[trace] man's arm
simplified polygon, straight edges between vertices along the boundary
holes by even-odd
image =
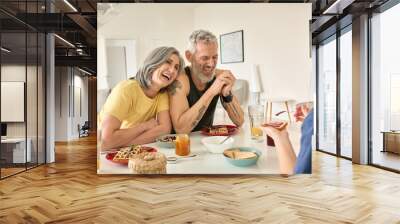
[[[244,113],[236,97],[233,95],[232,101],[228,103],[225,102],[221,99],[222,104],[225,109],[227,112],[229,117],[236,126],[240,127],[244,122]]]
[[[179,75],[178,77],[169,89],[170,101],[170,107],[172,123],[174,128],[177,133],[190,133],[202,118],[213,98],[215,96],[221,93],[222,87],[228,83],[228,79],[227,75],[221,75],[217,77],[211,86],[192,107],[189,108],[189,104],[186,97],[189,92],[189,81],[186,75]]]
[[[156,138],[162,135],[169,134],[171,131],[171,121],[170,117],[169,112],[170,111],[166,110],[158,113],[157,116],[158,125],[146,131],[130,141],[130,144],[144,144],[148,143],[153,142],[157,139]]]
[[[221,98],[221,102],[226,111],[227,111],[228,115],[234,124],[239,127],[240,126],[244,123],[244,113],[237,99],[233,94],[232,97],[232,101],[227,103],[228,102],[224,102]],[[231,94],[233,86],[236,80],[236,79],[232,73],[228,70],[217,69],[216,71],[217,77],[219,76],[223,76],[227,79],[226,85],[222,88],[221,92],[222,96],[226,97],[227,95]]]
[[[189,108],[189,104],[187,100],[187,95],[189,91],[189,82],[188,78],[184,75],[180,75],[174,82],[169,89],[170,103],[170,110],[172,123],[174,128],[177,133],[190,133],[193,129],[198,123],[200,121],[212,100],[215,95],[210,91],[207,90],[203,95],[193,106]]]

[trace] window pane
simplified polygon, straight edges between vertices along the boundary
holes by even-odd
[[[318,121],[318,146],[320,150],[322,150],[333,153],[336,153],[336,41],[334,37],[333,40],[325,44],[319,46],[318,51],[318,66],[319,64],[318,73],[318,110],[319,114]]]
[[[400,66],[398,54],[400,51],[400,32],[398,28],[398,21],[400,21],[400,4],[399,4],[380,14],[376,14],[372,19],[372,66],[372,78],[371,82],[372,88],[371,111],[372,129],[372,163],[393,169],[400,170],[400,133],[390,133],[391,130],[400,130],[400,124],[399,98],[400,94]],[[388,132],[387,137],[385,140],[383,132]]]
[[[18,32],[14,33],[10,32],[8,33],[1,33],[1,46],[7,51],[1,50],[1,109],[1,122],[6,130],[2,135],[1,146],[0,148],[1,152],[1,176],[2,178],[25,170],[25,162],[30,159],[29,145],[26,144],[26,121],[24,116],[25,104],[26,76],[26,32]]]
[[[27,44],[28,51],[27,60],[27,79],[26,83],[27,87],[27,100],[26,98],[27,106],[27,140],[29,145],[28,149],[30,150],[28,164],[28,169],[37,165],[37,102],[37,68],[37,64],[38,60],[37,53],[37,43],[38,37],[36,32],[27,32]]]
[[[45,76],[45,35],[20,21],[15,19],[4,12],[0,12],[1,27],[0,31],[1,57],[0,66],[1,64],[1,105],[0,109],[2,113],[1,121],[2,125],[2,138],[0,150],[0,168],[1,178],[8,176],[35,166],[45,161]],[[10,12],[18,17],[24,18],[25,13],[43,13],[45,9],[45,0],[37,0],[33,1],[0,1],[0,7]],[[35,23],[35,15],[30,22]]]
[[[352,156],[352,35],[351,30],[341,35],[340,40],[340,70],[340,109],[341,131],[341,145],[340,149],[343,156],[351,158]]]

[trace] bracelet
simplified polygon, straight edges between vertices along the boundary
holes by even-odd
[[[229,95],[225,96],[221,95],[221,97],[224,103],[228,103],[232,102],[233,98],[233,94],[231,92]]]

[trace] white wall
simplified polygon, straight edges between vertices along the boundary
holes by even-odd
[[[77,95],[74,96],[75,104],[75,110],[74,117],[72,125],[72,131],[71,135],[75,138],[78,137],[78,131],[77,126],[78,124],[83,125],[85,121],[88,121],[88,104],[89,106],[88,99],[88,78],[87,76],[83,76],[82,77],[83,73],[81,73],[77,70],[75,70],[74,81],[75,90],[77,90],[77,88],[80,88],[80,99],[81,103],[77,102],[78,98]],[[80,103],[81,111],[81,115],[77,107]],[[74,92],[74,94],[77,94],[77,92]]]
[[[110,85],[104,77],[110,75],[104,73],[107,71],[106,44],[107,40],[135,40],[136,44],[136,59],[133,63],[140,65],[150,51],[159,46],[173,46],[183,53],[187,43],[187,39],[190,33],[193,29],[193,8],[196,4],[129,4],[121,3],[119,4],[113,4],[113,17],[108,17],[107,21],[100,24],[97,30],[98,38],[98,63],[99,67],[98,76],[98,89],[109,89]],[[102,21],[106,15],[98,14],[98,21]]]
[[[44,128],[45,123],[44,118],[44,95],[45,91],[43,87],[44,83],[43,81],[44,75],[40,66],[34,66],[28,65],[28,66],[17,64],[3,64],[1,67],[1,81],[21,82],[25,83],[27,93],[26,96],[26,107],[23,105],[19,109],[23,116],[24,112],[26,112],[26,121],[24,118],[22,122],[7,122],[7,137],[14,138],[12,137],[23,138],[26,136],[30,141],[30,145],[32,159],[30,160],[35,162],[38,154],[39,163],[44,163],[44,143]],[[17,110],[17,108],[8,107],[1,107],[2,112],[6,111],[13,114],[13,110]],[[20,94],[24,95],[24,89],[20,90]],[[48,148],[48,153],[52,152],[51,148]],[[6,97],[10,97],[6,95],[2,95],[2,98]],[[22,105],[24,103],[24,99],[22,99]]]
[[[1,68],[1,80],[4,81],[19,81],[26,82],[25,78],[26,72],[26,68],[28,71],[32,71],[32,67],[30,66],[27,67],[19,65],[2,65]],[[24,122],[7,122],[7,136],[10,137],[25,137],[25,133],[26,123]],[[8,108],[6,108],[1,108],[1,110],[4,110]]]
[[[187,40],[188,36],[193,29],[193,7],[197,4],[131,4],[121,3],[115,5],[115,11],[119,13],[109,19],[107,23],[101,25],[98,29],[98,35],[105,39],[129,40],[136,40],[137,48],[138,63],[140,64],[146,55],[157,46],[167,45],[174,46],[179,50],[183,52],[187,44]]]
[[[108,76],[113,77],[117,77],[119,80],[128,78],[134,76],[137,70],[136,45],[136,40],[121,40],[109,39],[106,41],[107,63],[108,71],[107,69]],[[112,88],[115,85],[111,84]]]
[[[36,67],[30,66],[13,65],[9,64],[10,65],[1,65],[1,81],[11,81],[26,82],[25,78],[26,74],[36,74]],[[7,122],[7,137],[25,137],[25,130],[26,122]],[[36,129],[36,113],[33,113],[32,109],[27,109],[28,114],[27,115],[28,123],[29,121],[28,128],[28,138],[32,130]],[[30,89],[33,92],[28,92],[27,97],[27,103],[30,103],[36,100],[36,89]],[[32,85],[32,84],[36,85],[36,81],[29,80],[29,84]],[[32,107],[37,108],[36,101]],[[7,110],[10,108],[1,108],[1,110]]]
[[[56,67],[55,70],[55,141],[67,141],[68,139],[67,135],[68,131],[68,127],[67,122],[69,114],[68,113],[68,102],[69,98],[68,93],[69,80],[68,73],[68,67]]]
[[[238,63],[217,65],[221,68],[229,69],[240,79],[249,79],[252,65],[258,64],[265,97],[280,98],[285,97],[298,101],[313,100],[313,90],[311,78],[311,64],[309,26],[309,21],[311,17],[311,4],[265,4],[261,3],[243,4],[186,4],[113,4],[109,11],[98,13],[98,53],[99,77],[98,90],[107,87],[107,81],[103,78],[106,67],[105,62],[106,58],[105,39],[129,39],[136,40],[137,46],[137,63],[140,65],[146,55],[157,46],[164,45],[174,46],[183,54],[186,48],[189,35],[193,30],[201,28],[211,30],[219,39],[219,35],[239,30],[244,30],[244,63]],[[103,100],[99,99],[98,104],[102,105]]]
[[[97,80],[98,80],[97,84],[97,88],[100,90],[109,88],[107,80],[107,68],[108,70],[107,63],[106,46],[106,42],[104,37],[103,36],[103,35],[98,32],[97,37]]]
[[[67,141],[78,138],[78,124],[83,125],[88,119],[88,78],[84,76],[79,70],[68,67],[56,67],[55,96],[55,124],[56,126],[55,141]],[[78,90],[80,89],[81,103],[78,102],[79,96]],[[81,105],[82,115],[79,112],[78,105]]]
[[[244,63],[219,64],[219,67],[229,69],[234,73],[237,78],[249,80],[252,66],[254,64],[258,65],[262,83],[262,88],[266,97],[279,98],[284,97],[293,99],[299,101],[308,100],[312,100],[311,81],[311,59],[309,41],[309,21],[311,18],[311,4],[258,4],[260,3],[248,4],[203,4],[196,8],[194,19],[194,29],[207,29],[213,32],[218,38],[222,34],[239,30],[243,30],[244,48]]]
[[[193,29],[193,12],[194,8],[197,4],[133,4],[120,3],[112,5],[111,9],[104,14],[100,10],[98,13],[97,45],[98,53],[97,55],[98,73],[97,111],[99,111],[104,103],[110,90],[117,82],[112,76],[112,74],[107,74],[108,69],[107,60],[107,43],[114,41],[122,40],[126,41],[131,40],[135,42],[135,52],[132,51],[134,60],[132,62],[139,66],[150,51],[159,46],[167,45],[176,47],[183,54],[187,44],[187,39],[190,33]],[[129,51],[125,53],[129,56]],[[131,73],[135,74],[136,70]]]

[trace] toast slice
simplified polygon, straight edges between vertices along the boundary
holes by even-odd
[[[244,151],[240,151],[240,149],[234,149],[230,150],[226,150],[224,153],[224,155],[232,159],[249,159],[257,156],[257,154],[253,152]]]
[[[224,155],[230,158],[235,159],[235,154],[236,152],[240,152],[240,149],[229,149],[231,150],[226,150],[224,151]]]
[[[226,127],[219,127],[215,128],[210,128],[209,131],[210,134],[228,134],[229,132],[228,128]]]
[[[235,156],[235,159],[248,159],[258,156],[253,152],[241,151],[239,152],[234,152]]]
[[[271,121],[273,122],[269,122],[261,125],[264,127],[271,127],[275,128],[279,130],[283,130],[288,124],[287,122],[277,121]]]

